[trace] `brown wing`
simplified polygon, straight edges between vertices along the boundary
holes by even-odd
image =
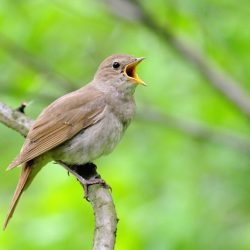
[[[45,109],[34,123],[30,130],[20,153],[14,161],[9,165],[8,169],[11,169],[40,155],[66,141],[71,138],[83,129],[96,123],[103,117],[101,115],[105,108],[105,104],[103,94],[90,86],[87,86],[79,90],[66,95],[58,99]]]

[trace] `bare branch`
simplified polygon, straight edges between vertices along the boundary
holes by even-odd
[[[0,102],[0,122],[9,127],[20,133],[22,136],[26,136],[33,122],[30,118],[27,117],[22,113],[16,110],[12,110],[11,108],[4,104]]]
[[[115,244],[117,219],[115,208],[110,191],[99,184],[90,186],[88,192],[88,199],[92,206],[94,212],[95,218],[95,230],[93,246],[93,250],[113,250]],[[31,126],[33,121],[22,113],[18,111],[12,109],[6,105],[0,102],[0,122],[13,129],[18,132],[24,136],[26,136]]]
[[[15,110],[18,111],[24,114],[25,113],[25,109],[28,105],[28,103],[26,102],[22,102],[20,106]]]
[[[108,191],[99,184],[97,185],[93,185],[89,187],[89,199],[91,203],[94,210],[95,216],[95,232],[93,250],[105,250],[114,249],[114,247],[116,236],[116,226],[118,221],[113,201],[112,202],[112,197]]]
[[[140,1],[136,0],[103,0],[110,5],[110,10],[112,10],[114,15],[124,18],[123,9],[130,9],[126,13],[126,19],[139,21],[153,33],[167,43],[184,58],[188,61],[192,63],[205,79],[225,96],[243,113],[249,118],[250,116],[250,101],[249,96],[243,88],[240,83],[236,81],[230,76],[223,72],[218,68],[211,62],[199,51],[189,46],[172,32],[173,28],[166,25],[163,27],[154,20],[148,13],[143,6]]]

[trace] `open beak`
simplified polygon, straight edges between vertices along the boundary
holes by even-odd
[[[139,63],[146,58],[144,57],[140,57],[142,58],[136,58],[136,61],[133,62],[127,65],[126,66],[124,71],[127,77],[134,81],[135,84],[139,84],[146,85],[143,80],[140,79],[136,72],[136,68]]]

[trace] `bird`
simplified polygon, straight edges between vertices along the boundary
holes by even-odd
[[[61,162],[69,167],[75,165],[83,165],[92,162],[103,155],[111,153],[120,140],[135,114],[136,110],[136,106],[134,98],[134,93],[137,86],[146,84],[139,77],[136,71],[137,65],[145,58],[141,57],[137,58],[133,56],[124,54],[116,54],[108,57],[100,64],[91,82],[77,90],[62,96],[53,102],[41,112],[30,128],[24,143],[18,155],[7,168],[7,171],[21,165],[21,174],[8,211],[3,227],[6,228],[14,212],[18,202],[24,190],[26,190],[41,168],[51,161],[56,161]]]

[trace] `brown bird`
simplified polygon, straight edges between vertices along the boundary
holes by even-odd
[[[7,217],[4,224],[4,230],[12,216],[23,191],[27,188],[40,169],[47,163],[53,160],[62,162],[68,165],[82,165],[93,161],[103,155],[110,153],[120,140],[135,113],[135,103],[133,95],[137,84],[145,84],[138,76],[136,72],[136,66],[145,58],[137,58],[127,55],[112,55],[104,60],[100,65],[92,81],[80,89],[62,96],[43,110],[30,129],[20,153],[12,163],[8,166],[8,170],[12,169],[17,166],[22,165],[21,175],[14,194]]]

